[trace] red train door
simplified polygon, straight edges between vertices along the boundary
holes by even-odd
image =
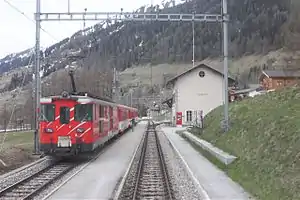
[[[109,128],[111,132],[113,129],[114,120],[113,119],[113,109],[110,105],[109,109],[109,113],[110,127]]]
[[[99,105],[99,133],[101,137],[104,135],[104,107],[103,105]]]

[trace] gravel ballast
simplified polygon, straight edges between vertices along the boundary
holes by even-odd
[[[157,127],[157,130],[159,139],[166,164],[168,176],[169,176],[171,187],[173,194],[173,198],[177,200],[202,200],[206,199],[200,187],[194,181],[191,174],[189,173],[180,157],[172,146],[168,139],[165,135],[165,133],[161,131],[160,127]],[[118,199],[130,199],[131,196],[129,194],[133,191],[126,191],[130,188],[133,188],[135,182],[136,170],[135,170],[138,166],[139,157],[141,154],[141,144],[137,151],[135,158],[134,158],[130,169],[123,186],[126,188],[122,188],[121,193]]]
[[[31,176],[36,173],[46,168],[51,165],[54,161],[55,160],[49,159],[45,159],[44,161],[40,162],[22,170],[14,174],[12,174],[8,176],[1,180],[0,181],[0,190],[1,190],[19,181]]]
[[[144,135],[137,149],[133,159],[129,170],[128,173],[125,178],[126,179],[123,185],[118,185],[115,189],[112,196],[115,198],[113,199],[120,199],[118,200],[125,199],[131,199],[132,197],[132,192],[135,185],[136,175],[136,171],[138,167],[139,163],[139,159],[142,153],[142,141],[143,141],[145,136]],[[118,194],[116,193],[120,186],[121,187],[123,188],[120,190],[120,194]]]
[[[203,193],[199,187],[193,180],[191,176],[193,176],[187,171],[186,167],[181,159],[177,153],[173,148],[171,144],[165,134],[160,128],[161,127],[157,127],[158,135],[161,145],[162,149],[165,159],[169,175],[170,180],[172,187],[174,198],[182,200],[186,199],[187,200],[200,200],[205,199],[205,197]]]
[[[80,164],[74,168],[64,175],[57,179],[52,183],[49,185],[41,192],[32,199],[35,200],[42,200],[46,198],[50,193],[55,192],[56,189],[60,188],[61,185],[69,181],[67,180],[70,179],[74,174],[78,174],[76,173],[81,170],[82,167],[85,167],[83,166],[87,164],[85,163],[81,164]]]

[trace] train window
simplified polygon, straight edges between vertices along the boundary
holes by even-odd
[[[99,132],[102,133],[103,133],[104,129],[103,125],[103,121],[99,121]]]
[[[113,119],[113,109],[110,105],[109,110],[109,119],[110,129],[114,128],[113,127],[114,120]]]
[[[124,110],[123,113],[122,120],[128,119],[127,118],[127,111]]]
[[[42,104],[41,107],[41,121],[46,121],[50,122],[55,120],[55,105],[53,104]]]
[[[104,116],[104,106],[100,105],[99,108],[99,114],[100,118],[103,118]]]
[[[60,123],[63,124],[69,124],[70,120],[70,108],[68,107],[60,107]]]
[[[75,110],[74,119],[76,121],[81,121],[79,122],[86,121],[92,121],[93,109],[93,105],[91,104],[78,104],[75,106]]]

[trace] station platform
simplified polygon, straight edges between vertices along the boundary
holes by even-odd
[[[197,151],[184,139],[175,132],[179,130],[183,130],[182,128],[168,127],[163,127],[162,125],[161,129],[165,134],[169,140],[175,147],[181,155],[190,169],[193,175],[202,187],[204,191],[207,195],[209,200],[244,200],[253,199],[240,185],[236,183],[227,176],[223,171],[218,168],[203,156]]]
[[[90,199],[105,200],[110,199],[113,194],[117,184],[125,173],[131,160],[134,153],[141,140],[147,124],[141,123],[135,127],[133,132],[130,130],[117,141],[112,144],[100,157],[89,165],[49,197],[48,196],[47,200],[64,200],[68,199],[77,200]]]

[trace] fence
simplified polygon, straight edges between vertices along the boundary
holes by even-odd
[[[0,133],[7,132],[16,132],[21,131],[32,130],[32,125],[30,124],[24,124],[20,125],[10,124],[10,125],[5,128],[6,127],[1,126],[0,129]]]

